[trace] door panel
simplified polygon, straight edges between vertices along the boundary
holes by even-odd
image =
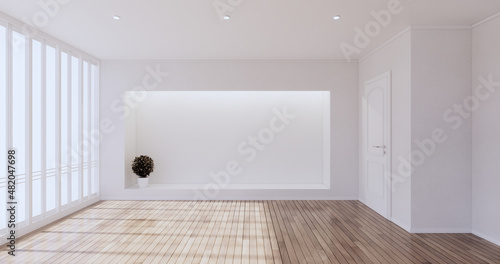
[[[372,155],[383,156],[383,150],[380,148],[375,148],[372,146],[382,146],[385,144],[384,141],[384,87],[377,86],[370,90],[367,96],[367,116],[368,140],[367,145],[368,153]]]
[[[367,170],[367,178],[368,192],[372,195],[377,197],[381,199],[385,199],[385,190],[384,181],[383,176],[384,178],[385,167],[383,163],[377,162],[368,161]]]
[[[363,96],[363,119],[362,126],[364,150],[363,159],[364,168],[362,168],[365,178],[365,186],[366,204],[378,213],[387,218],[390,218],[390,193],[389,189],[390,183],[390,177],[385,176],[390,174],[390,113],[390,73],[386,73],[375,78],[365,84]]]

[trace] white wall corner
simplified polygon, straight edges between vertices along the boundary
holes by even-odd
[[[472,26],[468,25],[413,25],[409,27],[411,27],[411,30],[471,30],[472,28]]]
[[[473,28],[477,27],[481,25],[498,17],[500,17],[500,12],[497,13],[482,20],[472,25],[471,28]]]
[[[411,232],[411,227],[405,224],[401,221],[400,221],[397,219],[393,217],[389,220],[395,224],[404,229],[405,231],[410,232]]]
[[[412,29],[410,25],[409,27],[406,27],[406,28],[395,35],[387,41],[382,44],[374,49],[363,56],[357,61],[358,63],[361,62],[372,55],[376,53],[383,48],[392,42],[400,37],[404,34]]]
[[[496,239],[484,233],[473,229],[472,231],[472,235],[473,234],[492,243],[498,245],[496,246],[500,246],[500,240],[498,239]]]

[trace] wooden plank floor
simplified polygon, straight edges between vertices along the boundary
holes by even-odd
[[[136,201],[103,201],[69,216],[18,240],[17,255],[13,257],[7,254],[4,245],[0,254],[0,263],[292,263],[500,263],[500,247],[471,234],[410,234],[375,213],[358,201]]]

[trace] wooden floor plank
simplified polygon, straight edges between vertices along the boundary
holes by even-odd
[[[220,235],[221,243],[220,249],[218,254],[216,255],[217,259],[215,263],[220,264],[225,263],[228,253],[229,243],[231,239],[231,230],[233,226],[233,222],[235,211],[235,205],[234,201],[227,201],[225,209],[225,215],[221,224],[223,229]]]
[[[162,258],[169,247],[171,242],[170,241],[174,239],[177,231],[183,222],[192,212],[189,208],[190,204],[183,202],[178,202],[178,206],[176,210],[172,210],[171,215],[167,221],[169,221],[169,226],[168,231],[163,234],[162,238],[154,247],[151,254],[148,255],[144,258],[143,263],[159,263],[159,260]],[[204,206],[204,202],[200,202],[200,207]]]
[[[192,256],[191,263],[200,263],[205,251],[207,244],[207,242],[210,237],[210,232],[212,232],[213,218],[216,212],[216,203],[211,202],[207,202],[207,206],[204,210],[201,222],[197,224],[201,226],[201,232],[199,236],[195,241],[196,250],[194,250],[194,256]],[[188,263],[190,262],[185,262]]]
[[[200,211],[203,211],[202,203],[190,202],[185,202],[183,203],[190,205],[184,210],[188,211],[188,215],[182,218],[179,222],[181,222],[169,240],[153,262],[164,263],[169,263],[175,262],[181,253],[183,248],[178,246],[186,242],[192,234],[191,226],[196,224],[195,219],[200,215]]]
[[[172,214],[171,212],[177,207],[177,203],[167,201],[162,204],[162,208],[163,213],[160,215],[158,220],[160,224],[156,229],[149,231],[150,235],[150,238],[142,243],[141,247],[138,247],[134,255],[124,263],[142,263],[147,256],[152,253],[154,248],[162,238],[162,234],[168,232],[168,228],[171,223],[168,219]]]
[[[280,251],[279,246],[279,244],[277,240],[276,232],[275,228],[273,224],[268,202],[265,202],[263,206],[264,206],[264,220],[268,226],[267,231],[268,229],[268,236],[269,242],[271,246],[273,256],[273,260],[268,262],[269,263],[282,264],[283,262]]]
[[[357,201],[102,201],[68,216],[17,240],[17,255],[13,257],[7,254],[7,249],[4,245],[0,251],[0,263],[170,263],[275,263],[279,264],[312,263],[405,263],[500,263],[500,247],[471,234],[410,234]]]
[[[233,263],[237,264],[242,263],[243,241],[244,227],[246,202],[243,201],[239,203],[239,212],[240,212],[237,225],[237,229],[235,246],[233,258],[232,263]]]
[[[229,263],[233,263],[233,257],[235,253],[235,249],[237,233],[238,229],[238,222],[240,211],[240,202],[238,201],[232,201],[233,205],[232,207],[233,213],[233,217],[231,223],[231,229],[230,229],[228,245],[227,252],[225,256],[221,256],[224,260],[225,261],[220,264],[224,263],[229,264]]]

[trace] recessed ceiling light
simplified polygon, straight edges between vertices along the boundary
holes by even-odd
[[[121,18],[120,16],[116,15],[115,16],[114,14],[113,19],[118,20],[122,19]]]
[[[228,20],[232,18],[228,15],[224,15],[223,18],[224,20]]]
[[[337,15],[332,18],[335,20],[340,20],[341,17],[338,15]]]

